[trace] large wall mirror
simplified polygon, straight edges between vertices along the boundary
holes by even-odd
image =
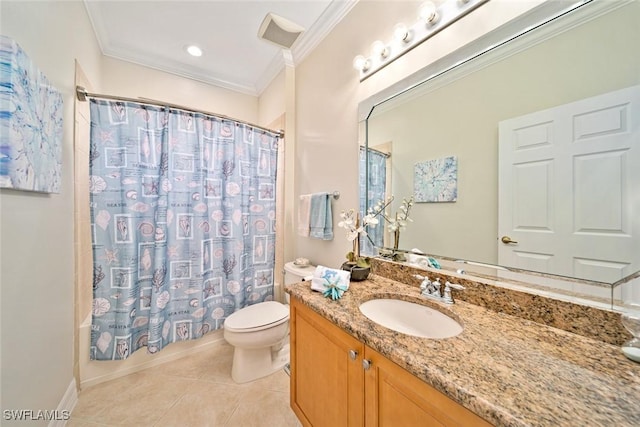
[[[548,293],[550,286],[561,293],[599,304],[640,304],[638,273],[640,269],[640,57],[637,45],[640,35],[640,1],[583,1],[538,27],[518,30],[522,34],[496,46],[482,47],[482,54],[466,53],[467,59],[427,76],[427,80],[373,103],[361,125],[366,135],[369,162],[366,193],[396,197],[389,210],[393,215],[404,198],[417,197],[410,211],[411,221],[400,235],[399,247],[406,250],[417,249],[439,260],[443,267],[475,274],[510,278]],[[379,245],[392,247],[392,236],[387,231]],[[381,175],[373,161],[384,162],[387,172]]]

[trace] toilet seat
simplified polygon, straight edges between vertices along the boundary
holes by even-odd
[[[275,301],[268,301],[248,306],[228,316],[224,323],[224,328],[230,331],[239,332],[247,332],[258,331],[276,326],[289,320],[289,311],[287,306]]]

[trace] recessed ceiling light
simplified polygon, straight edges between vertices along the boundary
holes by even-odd
[[[193,45],[191,45],[186,48],[186,49],[189,54],[195,57],[199,57],[203,55],[202,49],[197,46]]]

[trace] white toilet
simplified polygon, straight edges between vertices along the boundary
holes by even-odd
[[[289,361],[289,306],[272,300],[248,306],[237,311],[225,319],[224,326],[224,337],[227,342],[234,346],[234,351],[232,371],[232,379],[237,383],[246,383],[271,374],[283,368]],[[297,266],[292,262],[285,264],[285,284],[300,282],[313,273],[315,266]]]

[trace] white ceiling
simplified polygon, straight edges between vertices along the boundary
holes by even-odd
[[[251,95],[259,95],[282,69],[286,60],[298,64],[349,11],[358,0],[287,0],[283,1],[261,0],[202,0],[198,1],[176,0],[136,0],[124,1],[102,0],[83,0],[91,21],[103,54],[112,57],[183,76]],[[289,54],[279,47],[261,39],[257,35],[260,24],[269,12],[283,17],[305,28],[305,32],[296,40]],[[203,56],[196,58],[186,53],[185,46],[196,43],[204,52]]]

